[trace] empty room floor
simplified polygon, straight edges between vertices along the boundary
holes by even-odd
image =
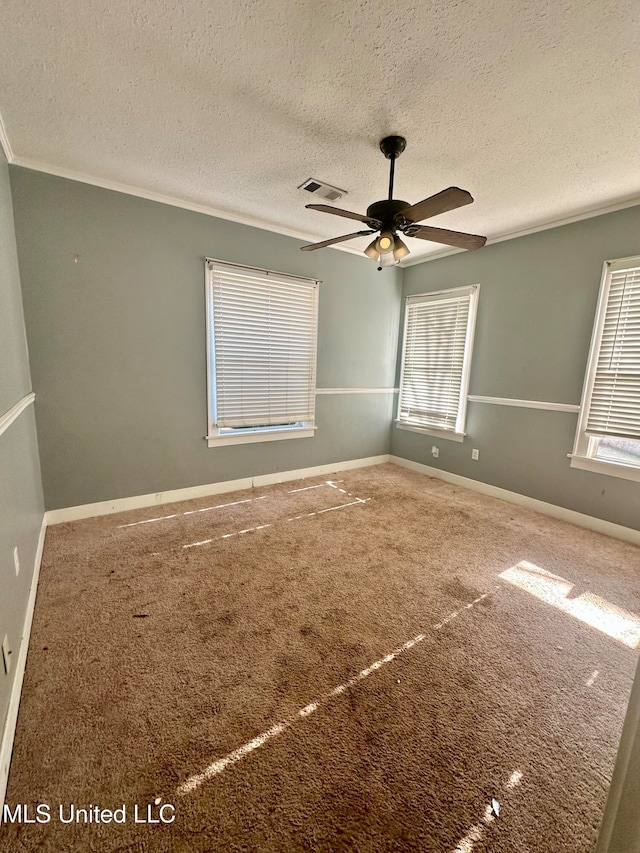
[[[595,841],[616,753],[640,644],[640,548],[389,464],[50,527],[47,534],[6,803],[48,804],[52,820],[45,824],[7,824],[0,828],[0,851],[172,851],[436,851],[440,853],[587,853]],[[61,822],[75,809],[123,809],[125,822]],[[134,823],[137,819],[175,818],[171,823]]]

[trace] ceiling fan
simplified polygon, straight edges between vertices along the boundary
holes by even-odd
[[[390,162],[390,174],[388,199],[375,202],[368,207],[365,216],[328,205],[310,203],[306,208],[333,214],[365,223],[369,230],[363,230],[301,247],[302,251],[311,251],[380,231],[380,235],[364,250],[365,254],[380,264],[379,269],[396,264],[411,252],[398,235],[398,231],[408,236],[465,249],[479,249],[486,243],[486,237],[417,224],[425,219],[473,202],[473,198],[470,193],[457,187],[450,187],[413,205],[393,198],[393,190],[395,161],[406,148],[406,138],[399,136],[387,136],[380,143],[380,150]]]

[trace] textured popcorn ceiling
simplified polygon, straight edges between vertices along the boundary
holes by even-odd
[[[109,185],[123,184],[147,194],[156,193],[307,239],[319,240],[357,230],[358,223],[303,209],[313,199],[295,188],[311,175],[349,191],[338,205],[363,213],[369,203],[386,196],[389,165],[377,148],[380,138],[393,132],[407,136],[409,146],[398,162],[395,196],[413,202],[454,184],[471,191],[475,204],[434,218],[429,224],[499,237],[640,198],[640,6],[636,0],[446,0],[381,3],[370,0],[132,0],[110,4],[95,0],[4,0],[0,30],[0,110],[13,162]],[[408,239],[413,259],[443,251],[442,245]],[[348,245],[363,249],[366,239]]]

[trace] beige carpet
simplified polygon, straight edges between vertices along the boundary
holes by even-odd
[[[52,818],[48,824],[7,824],[0,828],[0,851],[160,851],[436,851],[440,853],[587,853],[596,838],[636,662],[640,595],[640,548],[389,465],[51,527],[47,536],[6,803],[49,804]],[[64,824],[59,821],[59,805],[68,819],[70,807],[126,808],[124,824]],[[135,804],[142,816],[175,805],[173,824],[134,824]]]

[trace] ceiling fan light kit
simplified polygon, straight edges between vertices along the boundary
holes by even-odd
[[[380,254],[377,247],[377,238],[370,243],[364,251],[364,254],[371,258],[371,259],[377,262]]]
[[[384,254],[393,252],[394,240],[394,235],[388,231],[384,231],[377,240],[376,243],[377,248],[380,254]]]
[[[359,221],[368,226],[369,230],[356,232],[301,247],[302,251],[310,251],[380,231],[380,236],[374,239],[364,251],[367,256],[379,263],[378,269],[394,265],[411,252],[398,235],[398,231],[407,236],[471,250],[484,246],[487,237],[417,224],[428,218],[473,202],[473,198],[468,192],[457,187],[450,187],[413,205],[401,200],[393,199],[395,161],[406,148],[406,140],[400,136],[387,136],[380,143],[380,150],[390,162],[390,170],[388,199],[375,202],[368,207],[365,216],[330,206],[310,204],[307,208]]]
[[[410,253],[410,251],[404,242],[397,236],[396,236],[394,240],[394,245],[393,254],[396,261],[399,261]]]

